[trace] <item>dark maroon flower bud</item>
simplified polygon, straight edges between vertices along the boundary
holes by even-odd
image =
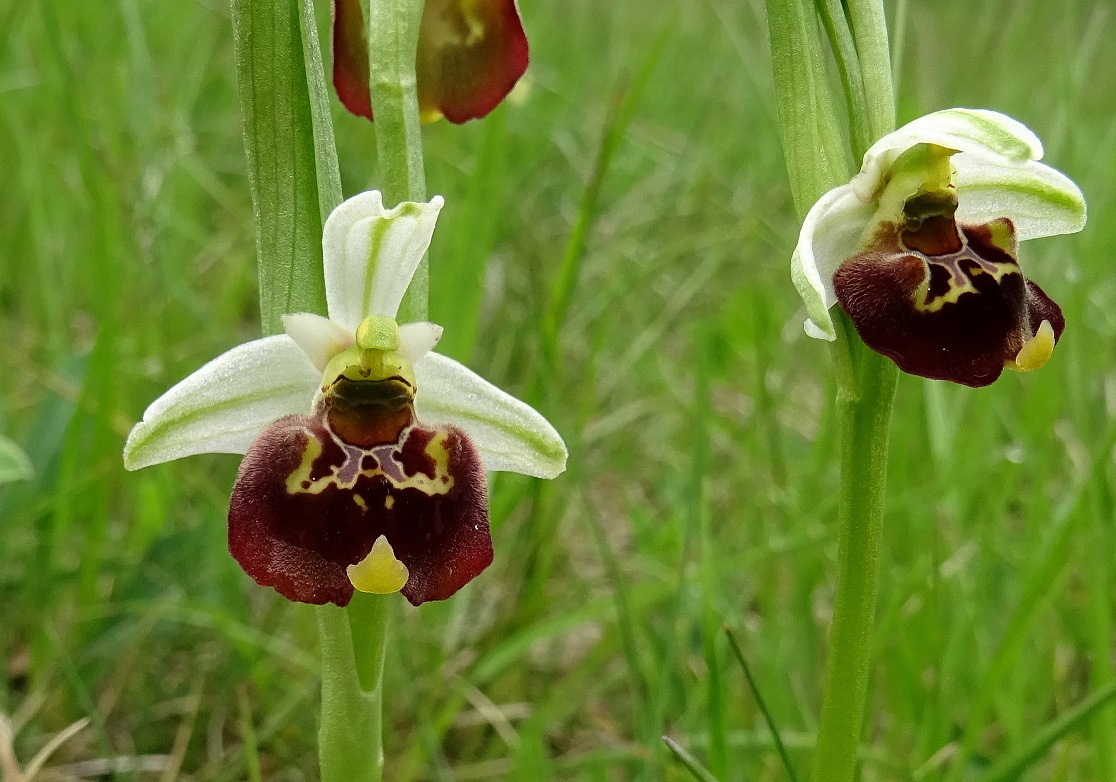
[[[515,0],[427,0],[422,18],[416,57],[416,75],[420,116],[424,122],[431,122],[443,117],[456,124],[485,116],[503,100],[526,70],[528,63],[528,46]],[[333,80],[339,99],[351,113],[373,119],[369,92],[369,51],[360,0],[334,0],[333,43]]]

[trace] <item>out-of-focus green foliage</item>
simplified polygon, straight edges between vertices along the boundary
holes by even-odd
[[[733,625],[791,758],[805,777],[816,720],[832,586],[836,473],[831,377],[826,347],[801,334],[802,309],[788,277],[797,226],[779,146],[762,4],[710,0],[679,11],[601,186],[561,334],[556,374],[542,351],[542,320],[611,112],[637,74],[674,4],[569,0],[559,13],[539,3],[522,3],[533,56],[526,84],[485,122],[425,128],[429,193],[447,197],[431,255],[431,319],[445,326],[454,357],[545,410],[571,444],[570,472],[551,484],[498,475],[491,488],[496,564],[454,601],[399,611],[387,667],[387,777],[393,780],[687,780],[660,739],[668,733],[708,768],[714,745],[725,750],[725,782],[782,774],[775,747],[719,628]],[[0,711],[15,717],[15,753],[25,764],[51,736],[84,715],[93,723],[54,754],[49,766],[134,758],[158,770],[116,778],[244,779],[315,780],[318,682],[313,614],[252,585],[227,554],[224,518],[236,457],[198,457],[128,475],[119,460],[125,434],[150,401],[205,360],[260,333],[252,214],[236,97],[232,31],[227,3],[121,0],[111,3],[0,3],[0,169],[6,176],[0,223],[0,423],[27,451],[37,478],[0,486]],[[1105,2],[906,3],[892,13],[900,123],[938,107],[983,105],[1017,117],[1044,138],[1047,161],[1082,184],[1092,217],[1082,234],[1026,244],[1022,264],[1066,312],[1069,326],[1048,367],[978,391],[901,378],[894,427],[874,686],[864,747],[864,780],[942,780],[958,741],[973,736],[968,774],[1017,757],[1073,706],[1112,681],[1115,530],[1111,449],[1116,391],[1116,279],[1111,262],[1116,194],[1116,19]],[[1023,780],[1116,780],[1116,717],[1111,706],[1074,727],[1023,772]],[[345,195],[377,185],[373,133],[334,105]]]

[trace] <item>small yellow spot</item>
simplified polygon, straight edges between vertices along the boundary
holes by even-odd
[[[353,499],[354,503],[363,511],[367,511],[369,509],[365,500],[358,494],[353,493]]]
[[[385,497],[384,504],[385,509],[390,510],[394,507],[395,503],[395,498],[390,494]]]
[[[1055,344],[1054,329],[1048,320],[1044,320],[1032,338],[1026,341],[1014,360],[1005,363],[1005,367],[1018,371],[1031,371],[1043,367],[1051,357]]]
[[[407,583],[409,576],[408,568],[394,556],[393,548],[382,534],[376,540],[371,550],[364,560],[354,565],[349,565],[346,572],[355,589],[363,592],[377,594],[390,594],[400,591]]]

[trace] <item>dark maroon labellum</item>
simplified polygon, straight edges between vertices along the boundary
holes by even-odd
[[[1056,340],[1060,338],[1066,324],[1060,309],[1037,285],[1025,279],[1017,262],[1015,228],[1007,218],[976,226],[959,226],[950,213],[909,218],[902,227],[883,225],[871,247],[841,264],[833,280],[838,300],[867,346],[893,359],[903,372],[978,387],[992,383],[1035,335],[1044,320],[1050,322]]]
[[[476,449],[462,430],[443,424],[424,426],[405,414],[369,430],[377,435],[356,446],[336,433],[353,430],[352,421],[328,412],[324,402],[314,416],[287,416],[262,431],[241,463],[232,495],[229,514],[229,548],[236,561],[261,585],[273,587],[286,598],[305,603],[347,605],[354,591],[345,568],[364,559],[382,534],[410,573],[402,594],[413,604],[448,598],[491,564],[493,554],[489,530],[485,473]]]

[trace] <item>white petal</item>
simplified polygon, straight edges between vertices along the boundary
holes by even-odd
[[[148,407],[141,422],[132,429],[124,448],[124,467],[131,470],[200,453],[245,453],[255,438],[267,425],[289,414],[307,412],[322,376],[294,341],[286,335],[276,335],[240,345],[216,358],[173,387]]]
[[[875,199],[886,182],[889,170],[899,156],[915,145],[929,143],[959,151],[1021,163],[1042,158],[1043,150],[1040,141],[1026,126],[1007,116],[994,111],[956,108],[935,112],[917,119],[879,139],[865,154],[861,172],[853,178],[851,184],[858,197],[866,203]]]
[[[810,319],[806,325],[806,333],[811,337],[832,340],[836,338],[833,323],[828,311],[837,301],[833,286],[833,276],[841,264],[859,250],[865,229],[874,213],[874,208],[859,201],[849,185],[843,185],[830,191],[820,198],[810,210],[803,224],[797,246],[792,257],[792,279],[805,304]]]
[[[1086,205],[1082,192],[1067,176],[1048,166],[1034,161],[1022,163],[1006,163],[985,157],[962,153],[953,157],[959,204],[957,218],[961,223],[985,223],[1000,217],[1008,217],[1014,223],[1019,241],[1080,231],[1086,223]]]
[[[282,316],[283,325],[287,334],[302,350],[320,372],[324,372],[329,361],[354,343],[354,334],[343,327],[324,317],[311,313],[298,313]]]
[[[436,346],[442,335],[444,330],[442,326],[428,322],[415,322],[402,325],[399,329],[400,352],[414,365],[418,363],[428,353]]]
[[[404,202],[390,210],[385,210],[379,191],[369,191],[351,198],[339,205],[328,218],[323,230],[324,266],[329,317],[353,333],[365,316],[374,314],[395,317],[400,302],[420,261],[427,250],[443,199],[437,195],[428,203]]]
[[[543,478],[553,478],[565,469],[567,450],[559,434],[543,416],[528,405],[499,389],[456,361],[432,351],[414,367],[417,381],[416,412],[420,421],[450,423],[465,430],[482,455],[486,469],[493,471],[512,471]]]

